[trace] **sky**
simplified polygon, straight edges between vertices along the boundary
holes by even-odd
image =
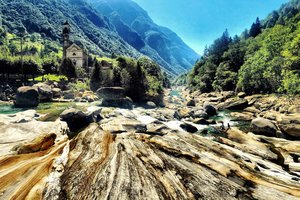
[[[256,20],[256,17],[263,19],[274,10],[279,9],[282,4],[288,2],[288,0],[133,0],[141,6],[145,10],[146,10],[155,23],[169,28],[179,35],[183,40],[187,44],[197,52],[197,53],[202,54],[205,46],[212,44],[215,39],[222,35],[226,28],[227,28],[231,36],[236,35],[234,34],[240,35],[246,28],[250,28],[252,23]]]

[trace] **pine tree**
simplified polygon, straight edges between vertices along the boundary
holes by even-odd
[[[64,59],[60,67],[60,75],[64,75],[65,76],[70,80],[73,78],[77,78],[76,69],[75,65],[74,64],[71,60],[67,58],[68,59]]]
[[[95,59],[94,58],[93,64],[93,68],[90,80],[90,87],[92,91],[97,91],[101,86],[100,69],[100,63]]]
[[[257,16],[256,22],[252,24],[251,28],[249,32],[250,37],[255,37],[261,33],[261,29],[262,27],[259,19]]]

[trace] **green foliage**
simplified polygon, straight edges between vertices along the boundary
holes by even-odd
[[[68,59],[64,59],[60,67],[60,75],[64,75],[65,76],[70,80],[73,78],[77,78],[76,69],[75,65],[74,64],[71,60],[67,58]]]
[[[69,83],[70,90],[74,91],[75,93],[75,91],[84,90],[89,90],[90,88],[89,81],[87,80],[83,80],[85,81],[78,81]]]
[[[93,70],[91,76],[90,82],[91,90],[95,91],[96,90],[101,87],[111,87],[116,86],[125,88],[126,92],[126,95],[130,97],[136,102],[144,101],[148,99],[154,98],[162,94],[163,90],[164,77],[161,72],[159,65],[148,59],[143,57],[137,60],[131,58],[125,57],[118,57],[117,59],[101,58],[101,62],[96,60],[94,62]]]
[[[62,81],[66,81],[67,79],[67,77],[65,76],[61,76],[54,74],[46,74],[48,75],[43,75],[36,78],[35,77],[35,81],[42,82],[48,80],[57,82]],[[32,79],[29,80],[32,81]]]
[[[95,91],[101,87],[101,83],[100,70],[100,65],[98,60],[97,62],[96,58],[93,63],[93,67],[90,80],[90,89],[95,92]]]
[[[195,65],[193,70],[188,76],[188,81],[189,87],[193,90],[199,90],[203,92],[230,90],[234,90],[243,91],[247,93],[266,93],[277,92],[293,94],[299,94],[300,55],[300,0],[294,0],[282,7],[279,11],[275,11],[262,23],[257,19],[248,33],[247,29],[240,37],[235,37],[233,40],[225,39],[230,38],[226,32],[214,44],[207,48],[202,59]]]

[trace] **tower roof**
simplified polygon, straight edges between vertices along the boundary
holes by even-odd
[[[69,25],[69,22],[68,21],[64,21],[66,22],[62,25]]]

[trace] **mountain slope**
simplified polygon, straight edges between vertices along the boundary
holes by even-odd
[[[25,1],[18,0],[14,1],[2,0],[3,4],[0,9],[2,14],[3,24],[7,28],[9,32],[19,33],[24,26],[29,33],[38,32],[36,33],[45,34],[45,36],[59,42],[61,34],[61,25],[66,20],[70,21],[72,28],[72,39],[77,43],[79,43],[89,49],[92,53],[100,55],[109,55],[114,52],[118,54],[126,55],[134,57],[140,56],[140,54],[117,35],[110,26],[109,21],[95,11],[90,6],[81,7],[69,4],[70,3],[57,0],[23,0]]]
[[[258,18],[249,31],[245,31],[241,37],[236,37],[232,39],[227,31],[211,45],[189,75],[189,85],[192,90],[200,90],[201,92],[222,91],[232,90],[245,92],[250,94],[255,93],[277,93],[300,94],[300,5],[300,0],[293,0],[285,4],[277,11],[272,12],[262,24]]]
[[[161,65],[164,69],[172,74],[178,74],[190,69],[198,57],[196,53],[184,44],[178,36],[169,30],[155,25],[145,12],[136,4],[130,1],[116,1],[106,2],[98,1],[97,6],[85,0],[17,0],[13,1],[7,0],[0,0],[0,20],[8,32],[19,34],[24,28],[30,33],[38,33],[56,42],[60,42],[61,34],[61,27],[64,21],[68,20],[72,27],[72,34],[71,39],[76,43],[88,49],[90,53],[96,54],[102,56],[109,56],[113,53],[117,55],[129,56],[135,58],[142,56],[143,54],[148,56]],[[132,11],[132,17],[120,11],[125,2],[129,6],[134,5],[136,9]],[[143,31],[141,31],[137,24],[139,18],[144,17],[146,23],[142,23]],[[128,24],[131,21],[135,21],[135,23]],[[118,3],[122,7],[117,7]],[[124,11],[128,8],[124,6]]]
[[[131,0],[88,0],[88,2],[100,12],[109,17],[109,18],[115,27],[119,35],[127,42],[139,51],[157,61],[162,65],[168,64],[171,71],[177,71],[181,73],[189,69],[199,57],[193,50],[189,47],[173,32],[167,28],[156,25],[145,11],[134,2]]]

